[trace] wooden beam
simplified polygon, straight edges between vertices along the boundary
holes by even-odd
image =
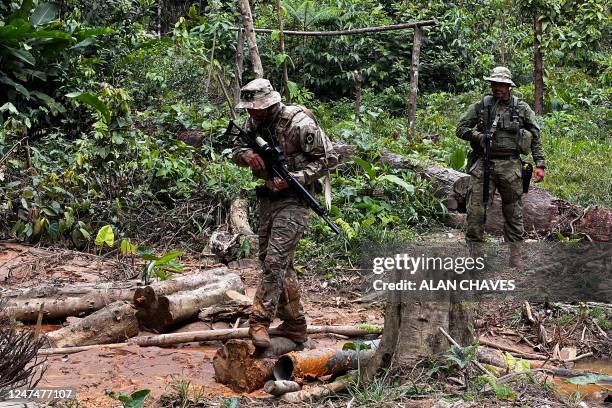
[[[283,31],[283,35],[306,36],[328,36],[351,35],[357,35],[389,31],[408,29],[413,29],[416,27],[433,26],[437,25],[437,20],[425,20],[423,21],[418,21],[398,24],[383,26],[368,27],[356,29],[332,31],[295,31],[287,30]],[[266,33],[279,32],[277,30],[262,28],[255,28],[254,31],[258,33]],[[235,30],[240,29],[236,27]]]

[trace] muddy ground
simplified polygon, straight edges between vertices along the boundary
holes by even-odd
[[[215,382],[212,358],[217,349],[221,346],[220,342],[191,343],[169,348],[127,346],[120,349],[98,348],[74,354],[51,356],[47,358],[47,370],[38,387],[74,388],[77,392],[78,406],[100,408],[120,406],[118,402],[104,395],[107,390],[131,392],[145,388],[150,389],[152,397],[147,406],[165,394],[172,393],[180,382],[189,382],[203,399],[218,400],[219,396],[240,397],[242,402],[253,401],[253,405],[265,404],[270,397],[262,390],[246,395],[238,395],[230,389]],[[111,255],[101,259],[96,256],[66,250],[34,248],[12,243],[0,243],[0,284],[3,288],[34,287],[42,282],[54,283],[91,282],[132,278],[140,269],[139,265],[119,261]],[[301,277],[304,305],[309,325],[341,325],[363,323],[384,325],[384,302],[371,296],[363,296],[365,275],[354,269],[329,282],[314,273]],[[517,314],[516,307],[500,304],[496,309],[488,305],[478,316],[479,330],[483,337],[527,353],[535,352],[528,337],[530,328],[523,324],[511,325]],[[258,282],[259,266],[256,261],[243,260],[229,265],[243,280],[247,295],[253,296]],[[607,399],[608,391],[598,386],[581,387],[559,382],[559,391],[566,395],[572,395],[579,390],[583,398],[595,405]],[[317,347],[330,347],[341,348],[349,339],[333,335],[317,335],[312,337]],[[577,363],[576,368],[612,374],[610,360],[597,360]],[[202,322],[195,322],[176,330],[183,331],[230,327],[230,323],[216,323],[212,326]],[[203,268],[214,262],[208,257],[193,257],[182,262],[189,269]],[[46,331],[57,329],[63,322],[53,322],[42,327]],[[432,401],[424,402],[419,406],[432,406]],[[585,350],[577,344],[578,353]],[[568,347],[572,346],[571,341],[565,341]]]

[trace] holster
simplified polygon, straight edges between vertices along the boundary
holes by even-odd
[[[532,164],[525,162],[521,160],[521,171],[523,187],[523,193],[528,193],[531,179],[532,177],[533,172],[533,168]]]

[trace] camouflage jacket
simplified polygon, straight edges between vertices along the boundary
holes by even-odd
[[[476,134],[487,132],[490,128],[494,115],[500,118],[497,131],[501,133],[523,135],[526,130],[531,141],[525,150],[529,150],[537,167],[546,167],[546,163],[543,150],[540,139],[540,129],[537,123],[535,114],[528,104],[521,100],[515,97],[509,102],[504,102],[492,96],[485,96],[482,100],[471,105],[461,119],[456,130],[457,137],[472,143],[472,147],[480,154],[483,152],[477,142]],[[510,104],[514,102],[518,123],[518,132],[512,128],[511,109]],[[527,154],[524,150],[521,154]]]
[[[243,129],[250,135],[258,135],[274,146],[280,146],[287,159],[286,164],[289,171],[305,186],[312,186],[318,179],[337,166],[338,159],[331,142],[324,132],[312,118],[306,114],[302,107],[280,103],[277,110],[265,124],[258,124],[249,117]],[[249,149],[239,140],[234,140],[234,147],[232,151],[233,162],[241,166],[248,166],[242,156]],[[267,181],[268,177],[267,172],[254,172],[255,176]]]

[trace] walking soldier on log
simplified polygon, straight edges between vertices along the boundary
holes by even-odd
[[[259,257],[262,262],[263,270],[249,318],[250,324],[249,334],[256,347],[268,347],[270,343],[268,328],[276,315],[284,322],[279,326],[280,334],[297,342],[307,341],[307,326],[301,302],[297,276],[293,268],[293,259],[296,246],[309,221],[309,206],[285,180],[271,175],[263,157],[240,138],[235,139],[233,152],[233,159],[238,165],[251,168],[254,175],[266,181],[265,185],[260,185],[256,190],[259,209]],[[319,179],[336,166],[338,159],[330,141],[306,108],[300,106],[284,105],[278,92],[274,91],[268,80],[259,78],[250,82],[241,89],[241,101],[237,107],[247,109],[249,118],[244,128],[247,136],[253,139],[260,138],[283,155],[286,168],[295,179],[312,195],[320,184]]]
[[[467,225],[466,240],[471,251],[483,241],[486,218],[486,209],[497,189],[501,196],[504,221],[504,237],[506,242],[510,244],[510,265],[516,267],[523,268],[524,264],[521,255],[520,245],[525,233],[523,223],[521,195],[528,190],[531,165],[522,162],[520,156],[531,153],[536,166],[534,181],[539,183],[544,178],[546,163],[540,139],[540,130],[534,113],[527,103],[510,94],[510,87],[515,86],[510,70],[505,67],[496,67],[485,80],[490,82],[493,95],[487,95],[480,101],[471,105],[459,123],[456,132],[457,136],[471,143],[472,151],[468,158],[468,172],[471,176],[471,193],[467,207]]]

